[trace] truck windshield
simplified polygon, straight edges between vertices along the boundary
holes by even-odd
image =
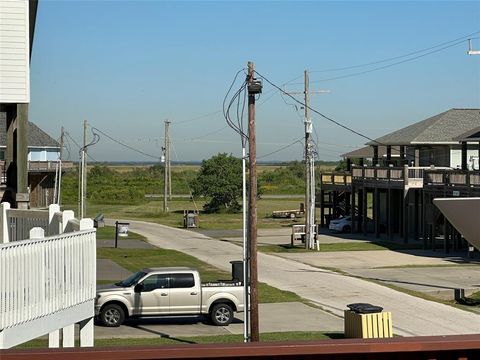
[[[115,283],[116,286],[127,287],[129,287],[137,283],[142,277],[146,275],[146,272],[140,271],[133,274],[125,280]]]

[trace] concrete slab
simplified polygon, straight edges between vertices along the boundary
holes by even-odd
[[[191,336],[235,334],[243,334],[243,313],[240,313],[231,325],[227,327],[219,327],[209,324],[207,319],[201,316],[193,317],[168,317],[146,318],[128,320],[125,324],[117,328],[109,328],[101,326],[95,326],[95,338],[145,338],[166,337],[175,338]],[[338,317],[298,302],[288,303],[259,304],[259,318],[260,332],[310,331],[343,332],[343,319]]]

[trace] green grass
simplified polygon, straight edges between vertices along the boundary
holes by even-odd
[[[352,242],[340,243],[320,244],[320,252],[356,251],[366,251],[389,250],[396,250],[417,249],[421,247],[421,245],[411,244],[404,244],[386,241],[380,241],[378,242]],[[262,252],[271,253],[276,253],[307,252],[312,251],[316,252],[316,250],[308,250],[301,246],[294,246],[293,248],[288,244],[281,244],[279,245],[259,245],[258,250]]]
[[[130,271],[134,272],[147,267],[189,266],[195,268],[199,271],[202,281],[206,281],[227,280],[231,278],[231,274],[221,270],[187,254],[177,251],[168,249],[131,249],[99,248],[97,251],[97,258],[102,259],[109,259]],[[259,283],[258,294],[259,292],[259,302],[264,303],[289,302],[302,302],[306,303],[308,302],[292,292],[281,290],[263,283]],[[111,283],[121,279],[113,279],[97,282],[99,284]]]
[[[115,227],[113,226],[104,226],[106,227],[101,227],[97,228],[97,230],[96,234],[97,240],[110,240],[115,239]],[[144,241],[147,239],[145,237],[137,233],[129,231],[128,233],[128,237],[123,237],[119,236],[118,239],[120,240],[125,239],[129,239],[140,240]]]
[[[102,259],[109,259],[130,271],[134,272],[147,267],[159,267],[182,266],[194,267],[198,270],[203,281],[212,281],[220,279],[228,279],[230,274],[220,270],[194,257],[178,251],[168,249],[141,249],[99,248],[97,251],[97,258]]]
[[[124,346],[143,346],[191,344],[204,344],[227,343],[243,343],[243,334],[223,334],[221,335],[186,337],[181,337],[177,338],[173,337],[141,338],[122,338],[100,339],[95,339],[95,347]],[[295,332],[282,332],[260,333],[260,341],[264,342],[293,341],[313,341],[344,338],[343,333],[302,331]],[[44,348],[48,347],[48,339],[36,339],[15,347],[16,349],[35,348]]]
[[[87,203],[87,216],[93,218],[101,212],[106,218],[113,219],[134,219],[152,222],[174,227],[183,227],[183,211],[189,209],[195,209],[195,204],[200,211],[205,201],[198,201],[194,204],[191,200],[180,198],[173,198],[168,204],[169,210],[168,214],[163,212],[163,201],[153,200],[146,200],[140,204],[128,205],[121,204],[111,205],[103,205]],[[304,200],[300,197],[297,199],[286,198],[274,199],[261,199],[257,202],[258,228],[272,228],[291,227],[292,224],[298,224],[300,220],[293,221],[289,219],[272,219],[272,211],[281,210],[299,209],[299,204]],[[241,229],[243,224],[242,213],[230,214],[208,214],[201,211],[199,216],[200,228],[205,229],[221,229],[225,230],[236,229]],[[77,211],[77,204],[66,204],[62,208]]]

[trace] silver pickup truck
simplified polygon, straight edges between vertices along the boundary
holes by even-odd
[[[241,282],[226,281],[222,282],[201,283],[199,274],[197,270],[185,267],[170,267],[166,268],[148,268],[137,272],[124,280],[108,286],[98,286],[95,304],[95,315],[105,326],[112,327],[120,326],[127,317],[146,316],[161,316],[194,315],[204,314],[209,316],[214,325],[221,326],[229,325],[232,321],[234,311],[243,313],[244,307],[243,299],[244,288]]]

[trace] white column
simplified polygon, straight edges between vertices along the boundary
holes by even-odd
[[[71,324],[63,328],[63,337],[62,335],[63,341],[63,347],[65,348],[70,347],[74,347],[74,334],[75,324]]]
[[[80,347],[93,347],[94,345],[94,319],[92,316],[92,318],[84,320],[85,321],[80,322]]]
[[[56,330],[50,333],[49,334],[49,348],[59,348],[60,340],[60,330]]]
[[[0,234],[1,238],[0,239],[0,243],[7,243],[9,242],[8,223],[8,218],[7,213],[10,208],[10,204],[7,202],[2,202],[4,203],[0,203]]]

